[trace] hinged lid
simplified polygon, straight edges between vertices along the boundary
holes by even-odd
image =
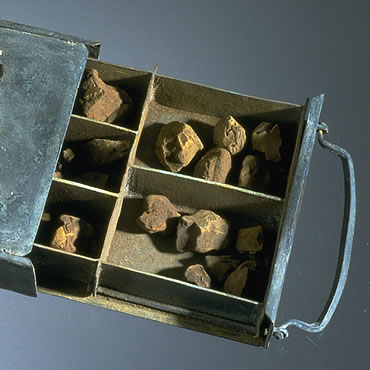
[[[0,27],[0,190],[0,251],[9,255],[24,256],[31,251],[52,180],[53,174],[61,148],[78,88],[84,69],[88,54],[87,48],[81,43],[63,40],[18,29]]]

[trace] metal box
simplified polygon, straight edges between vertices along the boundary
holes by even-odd
[[[255,345],[267,347],[273,334],[280,339],[287,336],[287,326],[294,325],[310,331],[321,331],[330,320],[343,289],[348,269],[354,227],[355,205],[353,166],[348,153],[322,139],[328,127],[319,120],[324,95],[310,99],[302,106],[237,94],[159,75],[155,71],[151,72],[115,65],[98,60],[99,43],[3,21],[0,25],[0,264],[0,287],[35,296],[36,290],[134,315]],[[317,135],[321,144],[340,156],[344,165],[346,189],[346,203],[338,273],[328,303],[318,321],[312,324],[292,320],[276,328],[276,317],[312,151]],[[175,236],[149,235],[140,230],[135,221],[141,212],[142,200],[149,194],[166,195],[182,215],[202,209],[211,210],[224,216],[230,223],[231,243],[235,242],[236,229],[257,222],[263,225],[265,232],[264,252],[260,257],[262,270],[250,281],[246,296],[238,297],[213,289],[199,287],[184,281],[184,269],[192,263],[202,263],[203,256],[192,253],[174,253]],[[194,162],[179,173],[169,172],[161,166],[153,151],[160,128],[171,121],[180,120],[190,124],[201,138],[205,147],[201,154],[212,147],[212,131],[219,118],[232,114],[243,126],[249,137],[253,129],[262,121],[271,121],[279,125],[283,142],[279,165],[271,165],[272,185],[270,192],[257,192],[238,187],[236,174],[232,174],[229,185],[192,177]],[[71,145],[94,138],[124,139],[130,142],[129,155],[108,171],[109,185],[103,188],[91,186],[72,178],[52,178],[63,141]],[[133,100],[133,110],[127,118],[110,123],[100,122],[81,116],[75,98],[85,69],[96,69],[105,83],[126,89]],[[66,213],[87,219],[95,229],[95,242],[84,253],[70,253],[49,247],[52,228],[49,222],[40,220],[44,208],[53,216]],[[233,161],[242,161],[240,154]]]

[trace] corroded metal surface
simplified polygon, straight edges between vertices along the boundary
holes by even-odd
[[[96,60],[99,56],[101,43],[96,41],[89,40],[74,36],[60,33],[43,29],[15,23],[4,20],[0,20],[0,28],[5,28],[10,29],[19,30],[23,32],[37,35],[49,37],[69,42],[75,43],[84,44],[88,50],[90,58],[95,58]]]
[[[309,107],[307,120],[304,131],[303,138],[299,151],[296,169],[292,180],[292,184],[288,193],[280,227],[277,243],[268,290],[265,301],[266,307],[266,313],[272,322],[275,322],[276,317],[289,259],[293,244],[294,234],[302,201],[304,187],[308,174],[311,157],[316,138],[316,134],[324,96],[320,95],[312,99]]]
[[[0,193],[0,249],[22,257],[31,251],[52,178],[53,173],[69,120],[77,90],[87,57],[87,50],[83,44],[72,43],[13,30],[0,28],[0,45],[2,51],[3,75],[0,79],[0,163],[1,172]]]

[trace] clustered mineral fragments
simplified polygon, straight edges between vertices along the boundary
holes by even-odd
[[[193,176],[207,180],[227,184],[229,175],[233,168],[239,169],[238,187],[256,191],[268,191],[270,184],[270,173],[266,161],[280,162],[280,148],[282,143],[279,126],[268,122],[262,122],[254,129],[251,135],[251,143],[249,143],[245,128],[233,116],[227,116],[219,120],[213,130],[213,138],[214,148],[206,148],[206,152],[197,161],[194,167]],[[161,165],[171,172],[178,172],[190,164],[204,148],[203,144],[197,134],[191,126],[183,122],[174,121],[164,125],[158,136],[155,147],[155,153]],[[239,154],[246,153],[241,163]],[[264,157],[260,153],[264,153]]]
[[[149,234],[158,233],[164,235],[176,232],[176,251],[180,253],[187,252],[194,252],[203,262],[187,266],[184,277],[187,281],[204,288],[211,288],[215,286],[223,286],[224,292],[241,297],[247,282],[248,271],[255,271],[259,268],[255,255],[263,251],[263,226],[257,225],[239,228],[234,246],[230,246],[230,222],[219,215],[209,210],[199,210],[192,214],[181,215],[172,204],[169,199],[162,195],[148,195],[143,201],[143,212],[137,219],[138,225]],[[225,248],[233,254],[221,254]]]

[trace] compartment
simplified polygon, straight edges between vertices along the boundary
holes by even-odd
[[[131,68],[124,67],[105,62],[89,59],[86,64],[85,73],[82,79],[73,111],[75,115],[85,116],[82,109],[81,100],[83,96],[83,92],[81,86],[84,82],[86,78],[86,71],[93,69],[97,70],[99,76],[103,81],[105,83],[116,88],[124,90],[128,94],[132,101],[130,107],[126,113],[110,122],[115,125],[128,128],[133,130],[137,130],[140,122],[143,107],[152,73]]]
[[[242,163],[245,156],[252,153],[262,160],[262,165],[270,171],[270,184],[267,189],[257,190],[284,198],[294,150],[299,139],[299,126],[303,124],[303,117],[306,107],[245,96],[161,76],[155,76],[154,96],[150,104],[138,148],[135,164],[151,168],[166,170],[161,164],[154,152],[157,137],[163,125],[173,121],[183,121],[192,127],[204,145],[204,149],[198,152],[189,165],[183,168],[179,173],[193,177],[194,166],[206,152],[215,147],[213,143],[213,129],[219,119],[231,115],[245,128],[247,137],[247,144],[243,150],[232,157],[232,167],[226,182],[237,187]],[[251,133],[263,120],[279,125],[282,143],[280,150],[281,160],[277,163],[265,160],[264,154],[252,149]]]
[[[219,292],[197,287],[191,284],[152,274],[144,273],[103,263],[101,269],[98,292],[103,295],[134,303],[148,307],[178,314],[176,324],[182,326],[188,318],[195,318],[202,322],[206,321],[210,328],[214,323],[236,331],[244,330],[257,336],[263,315],[263,309],[258,302],[243,298],[235,297]],[[157,314],[157,320],[163,318],[164,314]]]
[[[93,288],[97,266],[97,262],[89,258],[69,254],[37,244],[35,244],[31,253],[29,256],[34,266],[38,285],[39,287],[54,291],[81,297],[90,295]]]
[[[78,116],[72,116],[62,149],[54,176],[114,192],[118,193],[126,170],[128,160],[135,137],[135,132],[125,129],[102,123],[94,122]],[[99,139],[108,140],[110,141],[103,141]]]
[[[235,189],[228,186],[175,174],[170,174],[165,171],[152,170],[135,166],[131,169],[121,213],[111,245],[104,255],[103,262],[107,264],[129,269],[138,273],[142,272],[157,276],[161,276],[186,282],[184,272],[188,266],[200,263],[204,265],[205,255],[192,252],[179,253],[176,249],[176,235],[165,236],[157,234],[148,234],[137,225],[136,220],[141,213],[145,196],[152,194],[165,195],[172,203],[181,215],[191,214],[200,209],[210,210],[221,216],[230,222],[228,237],[228,247],[220,251],[206,254],[221,255],[231,255],[242,262],[250,258],[256,260],[258,266],[257,271],[251,271],[244,293],[245,298],[262,301],[264,297],[276,241],[276,234],[283,202],[279,197],[266,196],[241,189]],[[264,249],[262,253],[258,253],[253,256],[243,256],[235,251],[235,243],[237,232],[241,227],[252,226],[257,224],[263,225],[264,231]],[[222,285],[213,282],[212,289],[222,290]]]
[[[83,223],[78,237],[74,244],[77,249],[76,254],[87,256],[93,258],[99,258],[102,250],[108,227],[117,198],[116,197],[102,191],[97,191],[67,183],[62,181],[54,180],[52,184],[44,210],[48,216],[42,219],[36,236],[35,243],[49,247],[55,232],[60,224],[58,220],[59,216],[63,214],[77,217],[85,221],[89,226]]]

